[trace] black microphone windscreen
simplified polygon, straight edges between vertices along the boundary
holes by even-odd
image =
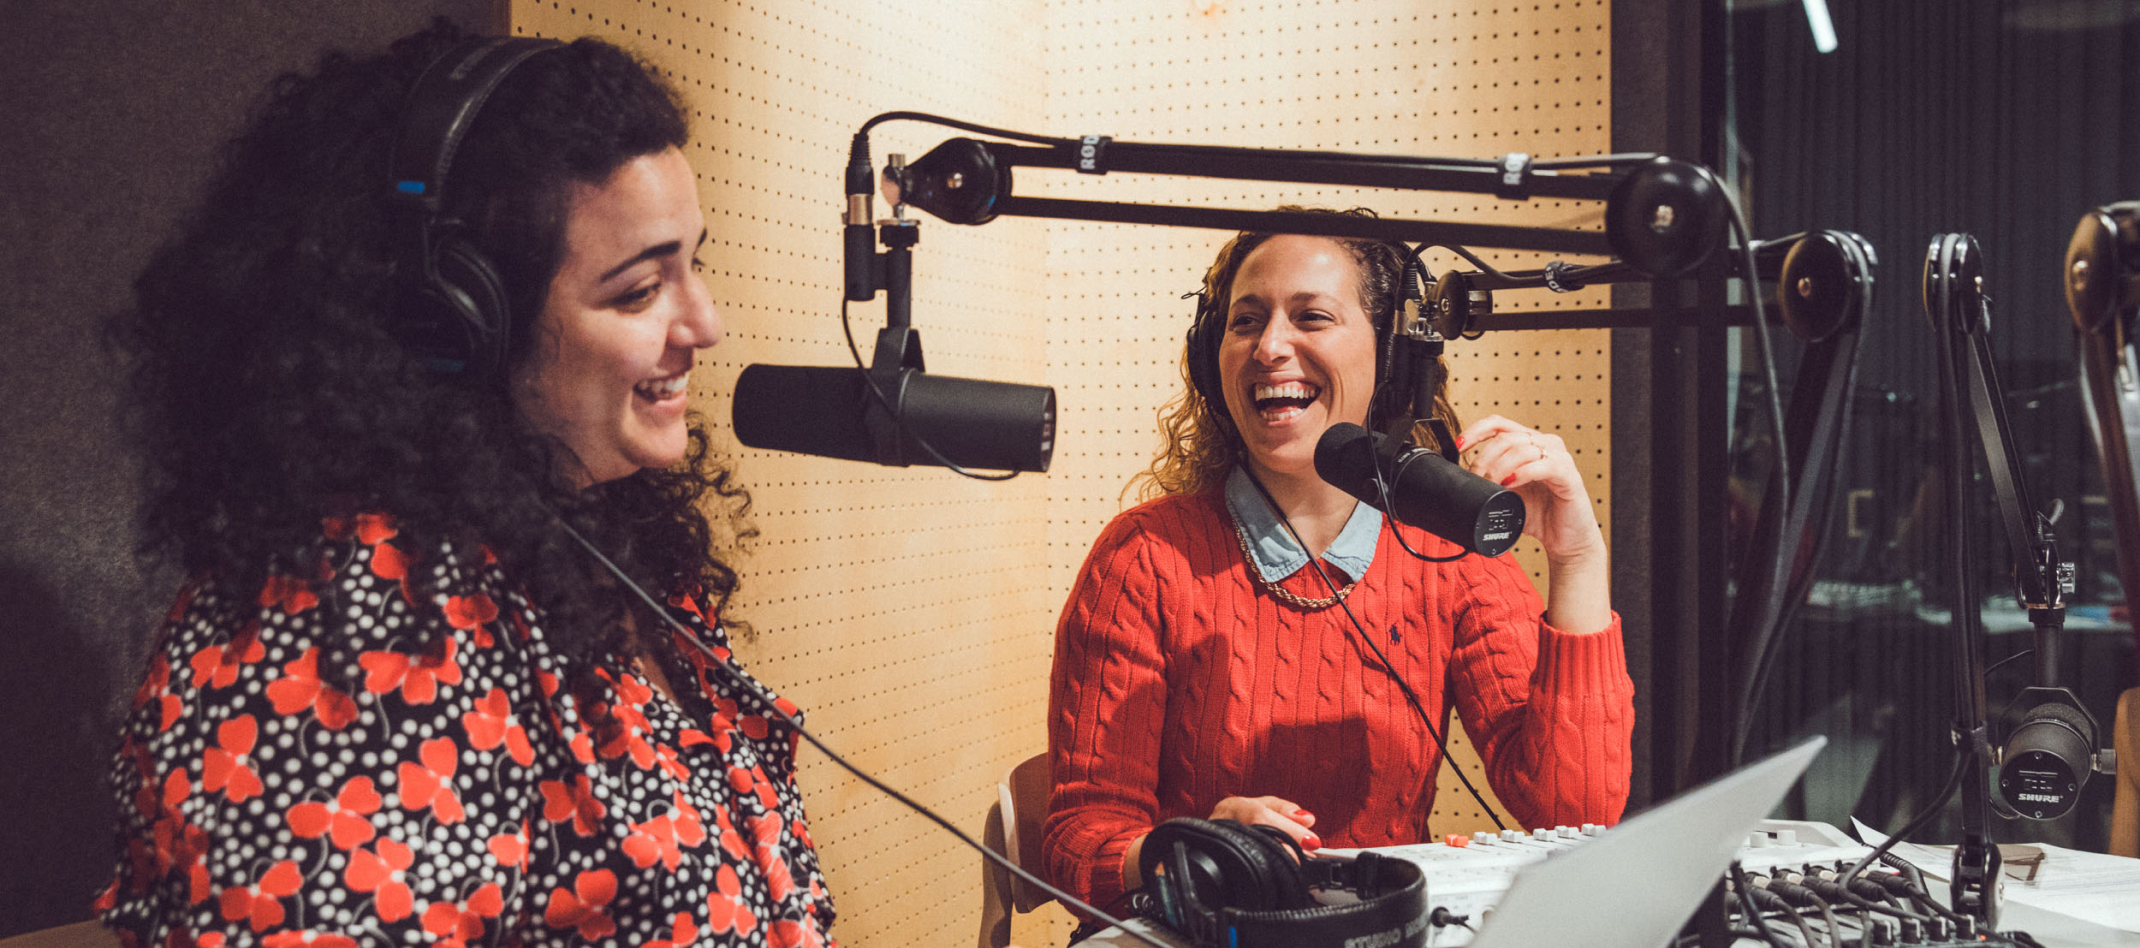
[[[732,421],[736,438],[748,447],[867,462],[876,460],[873,443],[864,423],[865,393],[861,370],[850,367],[798,366],[754,364],[745,367],[735,384]]]
[[[741,372],[734,391],[733,424],[737,439],[748,447],[891,465],[952,463],[969,468],[1045,472],[1051,462],[1056,423],[1054,390],[1050,387],[933,375],[905,368],[882,382],[884,397],[899,407],[898,436],[894,438],[891,417],[874,406],[862,369],[847,367],[753,365]]]
[[[1433,452],[1409,447],[1395,457],[1385,457],[1381,447],[1387,437],[1350,423],[1339,423],[1326,430],[1319,440],[1314,456],[1316,471],[1322,479],[1397,520],[1422,529],[1473,552],[1495,557],[1507,551],[1519,539],[1526,514],[1520,496],[1468,471]]]

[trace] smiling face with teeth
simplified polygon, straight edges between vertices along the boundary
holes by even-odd
[[[1338,241],[1321,237],[1282,235],[1269,238],[1246,256],[1232,282],[1226,326],[1217,353],[1219,377],[1224,388],[1227,411],[1247,448],[1248,461],[1260,477],[1315,478],[1312,453],[1320,436],[1332,423],[1365,421],[1375,382],[1376,331],[1361,299],[1361,269],[1352,252]]]
[[[581,486],[625,477],[643,468],[677,464],[689,444],[685,415],[689,372],[697,349],[715,345],[723,329],[693,255],[706,237],[695,176],[681,153],[674,148],[628,161],[602,183],[570,186],[561,261],[535,325],[529,356],[513,370],[510,385],[514,406],[537,428],[569,449],[578,466],[562,474]]]

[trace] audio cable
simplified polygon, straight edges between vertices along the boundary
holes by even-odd
[[[1934,898],[1925,885],[1921,871],[1913,864],[1891,852],[1881,855],[1881,862],[1896,869],[1897,873],[1874,877],[1878,882],[1893,892],[1898,884],[1907,890],[1908,897],[1915,903],[1959,924],[1974,925],[1974,920],[1951,909]]]
[[[1741,906],[1741,910],[1748,923],[1756,932],[1758,936],[1772,948],[1788,948],[1782,940],[1769,925],[1766,918],[1755,902],[1751,893],[1752,887],[1741,865],[1735,861],[1730,866],[1732,888]],[[1810,941],[1806,948],[1812,948]]]
[[[989,860],[1073,908],[1105,922],[1155,948],[1174,948],[1061,890],[979,842],[940,815],[847,761],[805,728],[761,688],[717,654],[591,542],[564,520],[557,517],[554,522],[670,627],[709,659],[729,680],[758,700],[766,709],[834,763],[873,788],[928,819]]]
[[[1775,880],[1757,875],[1749,876],[1742,874],[1739,878],[1747,879],[1751,883],[1749,893],[1757,906],[1762,906],[1779,913],[1797,929],[1807,948],[1814,948],[1816,940],[1813,930],[1795,902],[1780,892],[1774,890]],[[1835,944],[1831,930],[1830,945]]]
[[[1894,849],[1895,845],[1933,820],[1962,784],[1962,777],[1969,769],[1969,751],[1958,746],[1954,751],[1954,769],[1947,777],[1947,783],[1932,800],[1932,804],[1913,817],[1890,837],[1882,841],[1838,878],[1843,884],[1843,897],[1853,905],[1901,915],[1905,910],[1874,904],[1849,889],[1849,882],[1864,873],[1868,867]],[[1925,918],[1910,911],[1911,916]]]
[[[848,301],[843,294],[840,306],[841,326],[847,347],[861,373],[865,388],[874,402],[891,420],[897,433],[908,437],[938,464],[964,477],[975,480],[995,482],[1006,481],[1014,478],[1021,472],[1013,470],[1000,474],[981,474],[973,472],[951,461],[917,432],[906,427],[899,412],[894,409],[889,398],[880,388],[861,357],[851,329]]]
[[[1444,761],[1448,761],[1462,784],[1498,829],[1506,830],[1507,826],[1465,774],[1462,767],[1450,760],[1447,744],[1408,682],[1402,677],[1343,597],[1317,557],[1310,555],[1309,563],[1349,620],[1358,638],[1368,646],[1398,686],[1432,738]],[[1244,465],[1241,469],[1302,551],[1307,553],[1308,547],[1286,514],[1252,470]],[[1247,563],[1246,568],[1255,569],[1255,564]]]
[[[1394,361],[1398,336],[1402,328],[1398,324],[1403,317],[1403,303],[1413,301],[1414,275],[1422,275],[1420,268],[1420,256],[1429,245],[1421,244],[1408,248],[1406,261],[1400,277],[1405,285],[1400,291],[1399,311],[1391,313],[1391,336],[1388,361]],[[1378,495],[1381,500],[1380,509],[1386,512],[1394,509],[1388,483],[1392,480],[1402,481],[1406,470],[1422,456],[1415,453],[1405,457],[1391,477],[1384,478],[1381,464],[1374,463],[1370,465]],[[1452,562],[1468,555],[1472,551],[1462,550],[1447,557],[1424,554],[1414,550],[1395,527],[1394,516],[1384,518],[1392,536],[1404,552],[1418,560],[1437,563]],[[1385,365],[1378,381],[1378,395],[1381,386],[1408,383],[1410,379],[1394,379],[1394,366]],[[1410,371],[1439,372],[1440,351],[1438,347],[1426,357],[1434,360],[1431,365],[1411,367]],[[1366,428],[1371,431],[1375,430],[1374,405],[1380,399],[1370,399]],[[1437,424],[1434,428],[1438,434],[1442,428]],[[1411,408],[1416,411],[1422,407],[1415,404]],[[1426,408],[1431,414],[1432,410],[1431,402]],[[1447,433],[1452,439],[1455,433]]]

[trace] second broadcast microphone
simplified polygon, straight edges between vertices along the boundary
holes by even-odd
[[[733,424],[738,440],[750,447],[895,466],[949,462],[969,468],[1045,472],[1051,460],[1055,431],[1055,401],[1053,388],[925,374],[908,368],[888,376],[882,392],[897,414],[896,420],[877,406],[866,388],[865,370],[849,367],[754,365],[746,366],[734,387]]]
[[[1387,437],[1348,422],[1331,426],[1318,441],[1314,456],[1315,469],[1322,479],[1404,523],[1420,528],[1472,552],[1495,557],[1510,549],[1522,533],[1527,513],[1519,495],[1460,467],[1432,451],[1399,443],[1400,451],[1386,450]]]

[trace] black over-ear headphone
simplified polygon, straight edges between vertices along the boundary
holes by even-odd
[[[399,256],[396,272],[400,301],[391,333],[417,358],[438,371],[483,379],[503,369],[511,325],[508,295],[494,265],[468,238],[466,223],[444,215],[444,188],[455,153],[484,103],[513,69],[538,53],[561,46],[557,41],[531,38],[483,38],[460,45],[427,67],[412,88],[390,159],[390,198]]]
[[[1428,926],[1424,874],[1415,864],[1366,852],[1353,859],[1306,857],[1290,838],[1270,826],[1245,826],[1233,820],[1175,818],[1156,826],[1143,842],[1137,866],[1147,883],[1141,899],[1149,913],[1200,945],[1233,948],[1316,948],[1358,944],[1410,948],[1423,947]],[[1315,902],[1310,889],[1351,889],[1362,901],[1329,907]]]
[[[1422,302],[1426,293],[1421,285],[1425,278],[1416,253],[1407,250],[1398,285],[1394,289],[1388,324],[1375,327],[1379,333],[1375,389],[1370,408],[1372,420],[1395,418],[1403,409],[1410,387],[1402,383],[1408,367],[1396,365],[1400,351],[1396,343],[1406,301]],[[1227,418],[1223,381],[1218,378],[1216,355],[1225,333],[1229,301],[1212,299],[1208,291],[1200,290],[1194,294],[1198,307],[1185,341],[1189,379],[1213,413]],[[1237,274],[1240,259],[1233,262]]]

